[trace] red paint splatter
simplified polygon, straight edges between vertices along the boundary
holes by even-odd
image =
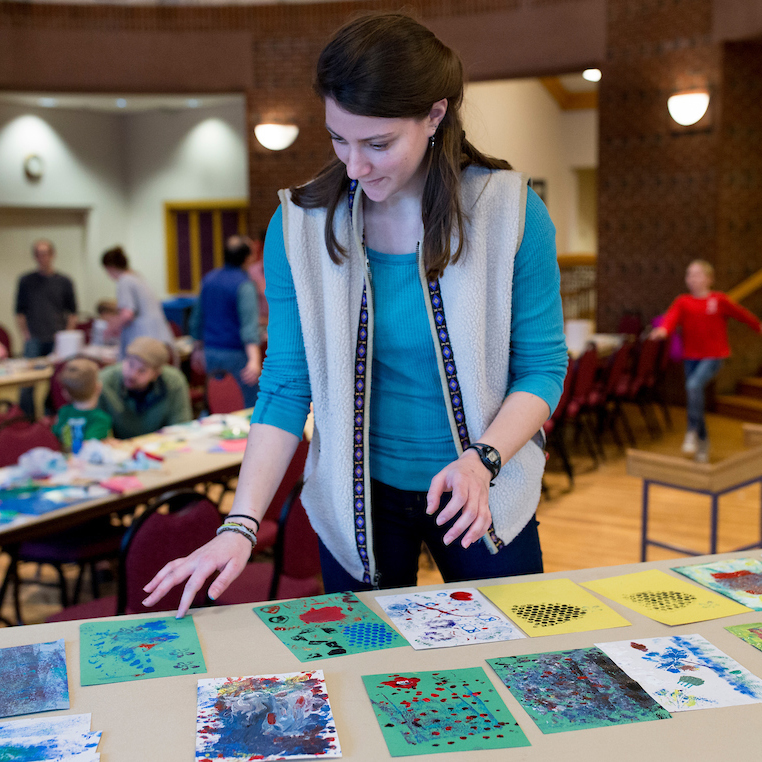
[[[753,573],[748,570],[738,570],[738,571],[723,573],[718,572],[716,573],[712,573],[712,577],[717,580],[721,580],[738,578],[751,575]]]
[[[138,647],[143,649],[147,651],[151,649],[157,645],[156,643],[143,643],[138,645]]]
[[[298,617],[305,623],[321,623],[339,621],[345,618],[345,614],[341,608],[337,606],[329,606],[321,608],[312,608]]]
[[[274,713],[270,712],[267,716],[267,720],[268,724],[273,725],[276,723],[276,718]]]
[[[450,594],[450,596],[453,599],[459,601],[471,601],[473,598],[472,594],[464,591],[456,591]]]
[[[644,645],[639,643],[631,642],[631,648],[641,651],[646,651],[648,650],[647,646]]]
[[[405,689],[415,689],[420,681],[420,679],[415,677],[409,677],[399,676],[389,681],[382,681],[381,685],[386,685],[394,688]]]

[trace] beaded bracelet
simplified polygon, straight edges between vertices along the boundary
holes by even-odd
[[[216,535],[220,535],[222,532],[231,531],[241,534],[249,540],[252,546],[252,550],[256,547],[257,541],[257,536],[250,530],[241,524],[233,522],[228,523],[226,522],[216,530]]]
[[[255,518],[251,516],[244,514],[229,514],[225,517],[226,521],[232,518],[242,518],[247,519],[255,523],[258,532],[260,528],[260,522]]]

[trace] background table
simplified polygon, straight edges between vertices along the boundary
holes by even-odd
[[[136,759],[187,762],[194,759],[197,679],[299,671],[318,668],[324,671],[344,757],[346,761],[371,762],[391,759],[360,677],[367,674],[481,666],[529,739],[532,747],[409,757],[442,762],[504,762],[512,760],[583,762],[614,759],[622,762],[720,760],[730,756],[758,758],[762,731],[762,704],[676,713],[668,720],[543,735],[489,667],[486,658],[586,647],[599,642],[699,633],[756,675],[762,677],[762,653],[725,630],[725,625],[761,622],[762,611],[697,624],[668,627],[610,602],[633,626],[480,645],[419,651],[406,647],[319,660],[302,665],[246,605],[197,610],[194,615],[208,673],[80,688],[79,675],[79,622],[71,622],[0,629],[0,647],[66,639],[71,708],[67,714],[92,712],[92,729],[104,731],[100,746],[102,762],[132,762]],[[651,568],[668,569],[681,563],[677,560],[489,581],[484,584],[564,577],[580,582]],[[358,595],[386,620],[381,608],[374,603],[375,592]],[[741,554],[696,558],[694,563]]]
[[[52,367],[46,366],[41,368],[23,367],[24,363],[18,365],[17,359],[0,363],[3,370],[9,369],[9,372],[0,375],[0,398],[12,397],[13,401],[18,401],[20,389],[31,385],[34,389],[34,409],[36,418],[40,418],[44,413],[44,403],[49,387],[49,382],[53,372]],[[9,363],[15,364],[9,368]]]

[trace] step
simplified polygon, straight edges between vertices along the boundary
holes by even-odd
[[[758,423],[762,423],[762,399],[756,399],[751,397],[736,395],[718,395],[715,400],[714,412],[720,414],[750,422]]]
[[[740,379],[737,385],[736,390],[737,395],[752,397],[758,399],[762,399],[762,377],[748,377]]]

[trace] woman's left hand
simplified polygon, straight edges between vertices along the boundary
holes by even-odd
[[[443,541],[446,546],[464,534],[461,543],[465,549],[484,535],[492,522],[492,518],[489,506],[489,488],[491,477],[490,473],[474,450],[467,450],[455,461],[451,463],[433,477],[427,497],[427,514],[432,515],[438,510],[442,493],[452,491],[452,497],[436,518],[436,523],[440,526],[450,521],[459,511],[461,515],[444,535]]]

